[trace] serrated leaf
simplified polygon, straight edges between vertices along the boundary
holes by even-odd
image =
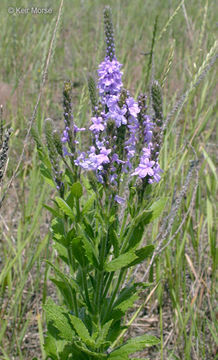
[[[137,224],[142,223],[142,225],[145,225],[151,222],[158,217],[159,217],[165,207],[168,198],[164,197],[152,204],[152,206],[147,210],[145,210],[135,218],[134,223],[135,225],[139,225]]]
[[[99,337],[98,337],[95,345],[98,349],[101,345],[104,345],[110,328],[113,321],[113,319],[109,321],[104,324],[101,330]]]
[[[88,330],[82,321],[82,320],[75,316],[70,314],[70,316],[69,314],[70,320],[76,332],[81,340],[87,345],[93,347],[95,346],[95,342],[94,341],[91,337],[88,331]]]
[[[65,246],[67,246],[67,241],[65,235],[65,229],[63,220],[58,217],[56,218],[54,218],[51,223],[51,229],[52,231],[53,239]]]
[[[83,194],[83,190],[82,185],[78,182],[77,182],[73,184],[71,188],[71,192],[73,195],[74,196],[79,199],[82,195]]]
[[[88,239],[84,236],[82,238],[82,245],[85,251],[86,256],[91,264],[96,268],[98,268],[98,263],[95,252],[95,248],[94,247]]]
[[[58,255],[65,263],[69,265],[68,257],[68,253],[66,247],[61,244],[62,243],[57,242],[53,244],[53,246],[56,250],[58,254]]]
[[[117,299],[114,304],[114,307],[116,307],[123,302],[128,299],[134,294],[137,292],[137,286],[138,285],[134,284],[131,286],[127,286],[122,289]]]
[[[113,357],[110,356],[113,355],[113,352],[109,355],[108,359],[121,360],[129,360],[129,358],[127,354],[123,353],[124,354],[118,354],[114,356],[116,357],[111,356]]]
[[[49,298],[44,306],[44,310],[46,314],[46,316],[48,327],[48,332],[49,330],[49,326],[53,328],[55,330],[56,336],[56,337],[60,339],[61,338],[68,341],[72,342],[73,338],[75,335],[73,328],[70,324],[69,319],[69,314],[67,314],[63,307],[59,306],[56,305],[51,298]]]
[[[72,299],[71,292],[69,288],[64,281],[60,281],[54,278],[50,278],[50,279],[56,286],[58,288],[64,299],[66,304],[67,304],[69,309],[73,308],[72,307]]]
[[[109,240],[113,246],[114,250],[114,253],[117,258],[119,255],[119,239],[117,234],[115,230],[113,229],[111,230],[109,230]]]
[[[47,263],[52,267],[56,274],[60,278],[71,288],[72,288],[78,292],[80,290],[78,285],[74,279],[70,278],[60,270],[55,265],[50,262],[51,261],[46,260]]]
[[[138,258],[137,257],[133,251],[122,254],[113,260],[108,263],[106,263],[104,267],[106,271],[111,272],[111,271],[115,271],[127,266],[134,260]]]
[[[59,217],[59,214],[56,210],[49,206],[45,204],[43,204],[43,208],[44,207],[49,211],[56,217]]]
[[[129,340],[123,345],[117,349],[112,352],[109,356],[108,359],[112,359],[116,360],[121,356],[127,356],[135,352],[143,350],[147,347],[153,346],[158,344],[160,341],[156,337],[149,335],[142,335]]]
[[[86,261],[87,261],[84,255],[84,251],[82,246],[83,244],[82,239],[83,238],[79,236],[71,239],[70,246],[72,250],[72,254],[82,267],[84,267],[86,265]]]
[[[133,266],[140,263],[150,256],[153,252],[154,250],[154,246],[152,245],[148,245],[146,246],[141,248],[137,250],[135,250],[135,254],[137,257],[134,261],[129,264],[128,266]]]
[[[84,205],[81,213],[84,215],[85,214],[90,210],[96,198],[96,196],[94,193],[86,202]]]
[[[48,184],[54,188],[56,188],[55,184],[54,183],[53,179],[50,172],[44,165],[44,164],[41,163],[40,166],[40,171],[45,180]]]
[[[69,206],[62,198],[58,197],[55,198],[55,199],[59,207],[64,213],[64,214],[68,216],[73,220],[75,220],[75,218],[74,214],[72,210]]]
[[[48,335],[45,339],[44,347],[47,355],[51,357],[52,359],[53,360],[67,360],[70,353],[71,353],[72,347],[67,341],[63,340],[59,340],[54,338],[49,334]]]
[[[114,310],[117,310],[118,309],[125,313],[127,310],[127,309],[131,308],[138,299],[139,298],[137,294],[137,293],[133,295],[129,298],[120,303],[114,307]]]
[[[130,236],[129,244],[127,250],[128,251],[134,248],[141,242],[144,231],[144,226],[141,224],[140,224],[136,226],[135,225],[132,231],[131,238]]]

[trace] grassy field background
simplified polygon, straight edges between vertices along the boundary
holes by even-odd
[[[161,164],[164,172],[162,181],[155,188],[154,196],[164,195],[168,197],[168,212],[174,198],[182,189],[191,161],[197,157],[199,161],[199,176],[194,175],[173,226],[173,232],[182,224],[178,233],[154,266],[154,277],[160,284],[128,331],[128,336],[147,332],[161,337],[161,346],[143,354],[149,359],[200,360],[218,359],[216,288],[216,233],[215,204],[217,177],[216,172],[216,69],[215,64],[196,88],[193,83],[203,72],[202,64],[208,64],[218,48],[214,49],[217,27],[215,2],[202,0],[180,2],[175,0],[122,0],[118,1],[86,0],[65,0],[45,84],[34,122],[42,136],[45,117],[52,117],[58,129],[63,129],[62,106],[62,90],[64,80],[71,79],[73,83],[73,103],[76,124],[86,125],[89,120],[90,108],[87,85],[87,75],[95,73],[98,64],[104,57],[104,38],[102,18],[103,9],[106,4],[111,5],[114,23],[117,57],[123,65],[125,86],[137,95],[142,91],[149,92],[149,81],[152,75],[163,85],[164,113],[165,119],[181,95],[186,92],[186,103],[181,112],[176,112],[169,122],[161,154]],[[58,297],[49,280],[50,271],[45,264],[45,259],[56,261],[49,234],[50,216],[43,207],[43,203],[50,204],[53,192],[41,177],[38,158],[31,136],[24,140],[40,89],[42,75],[58,12],[60,2],[40,0],[33,2],[21,0],[13,1],[1,0],[0,13],[1,30],[0,49],[0,102],[4,107],[4,124],[13,128],[7,172],[1,190],[2,195],[15,169],[24,147],[24,157],[0,210],[0,360],[30,360],[35,356],[45,360],[43,348],[44,317],[41,307],[47,296]],[[52,15],[8,14],[8,7],[28,8],[32,6],[52,8]],[[157,16],[157,32],[154,50],[154,65],[149,74],[149,53],[151,49],[154,24]],[[160,218],[148,232],[150,242],[155,239],[162,222]],[[146,269],[146,263],[137,271],[136,278],[141,280]],[[142,295],[142,303],[149,295],[149,291]]]

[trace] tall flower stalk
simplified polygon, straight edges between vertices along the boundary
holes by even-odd
[[[154,84],[153,94],[154,119],[147,114],[147,97],[143,93],[136,100],[124,86],[122,79],[122,64],[117,60],[116,55],[111,10],[107,6],[104,11],[104,20],[106,49],[104,59],[98,67],[97,73],[98,77],[97,82],[90,76],[88,80],[92,114],[87,130],[76,125],[78,120],[73,117],[71,81],[65,82],[63,92],[64,128],[61,136],[54,128],[53,123],[50,119],[46,119],[45,128],[47,146],[45,147],[36,129],[32,131],[36,142],[40,157],[43,162],[42,171],[47,180],[57,188],[59,195],[54,200],[54,208],[47,207],[54,216],[51,226],[52,234],[58,256],[58,263],[49,263],[56,275],[52,280],[62,295],[62,304],[58,305],[49,298],[44,308],[46,313],[48,329],[45,341],[45,350],[48,357],[54,360],[61,359],[77,360],[106,359],[121,359],[128,360],[131,354],[146,347],[158,344],[159,339],[146,334],[136,338],[117,348],[112,347],[121,336],[125,322],[125,314],[134,304],[145,285],[131,281],[126,284],[128,269],[133,267],[152,256],[154,249],[152,244],[140,247],[146,225],[157,217],[165,207],[166,199],[161,199],[151,205],[143,195],[146,187],[160,180],[158,129],[161,125],[159,88]],[[77,134],[80,130],[89,136],[90,145],[85,149],[78,143]]]

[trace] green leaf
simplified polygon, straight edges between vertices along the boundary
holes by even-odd
[[[156,345],[159,343],[159,339],[153,336],[149,335],[142,335],[129,340],[123,345],[117,349],[112,352],[111,353],[108,358],[108,359],[112,359],[116,360],[120,358],[118,357],[121,356],[124,360],[126,355],[128,360],[128,355],[138,351],[140,351],[148,347]]]
[[[95,347],[95,343],[94,341],[91,337],[88,331],[88,330],[82,321],[82,320],[75,316],[70,314],[70,316],[69,314],[70,320],[76,332],[81,340],[88,346]]]
[[[83,244],[82,239],[83,238],[79,236],[71,239],[70,246],[72,250],[72,254],[82,267],[84,267],[86,264],[86,259],[84,255],[84,251],[82,246]]]
[[[51,360],[68,360],[68,357],[71,352],[72,348],[72,347],[69,343],[64,340],[61,340],[53,338],[50,334],[47,335],[45,339],[44,347],[47,355],[53,359]]]
[[[59,211],[57,211],[51,207],[45,204],[43,204],[43,208],[44,207],[49,211],[56,217],[59,217],[61,215],[57,212]]]
[[[122,289],[117,299],[114,304],[114,307],[118,307],[119,303],[120,304],[131,297],[131,296],[137,292],[137,286],[138,285],[134,284],[131,286],[128,285]]]
[[[96,256],[95,251],[95,249],[91,242],[84,236],[82,238],[83,245],[82,245],[85,251],[85,254],[91,264],[94,265],[95,268],[98,268],[99,266]]]
[[[60,281],[54,278],[50,278],[50,279],[56,286],[59,290],[62,295],[64,300],[70,310],[72,307],[72,296],[71,292],[69,288],[64,281]]]
[[[142,223],[142,225],[145,225],[151,222],[158,217],[159,217],[165,207],[168,198],[164,197],[152,204],[152,206],[147,210],[145,210],[135,218],[134,223],[135,225],[139,225],[137,224]]]
[[[71,188],[71,191],[73,195],[74,196],[79,199],[82,195],[83,194],[83,190],[82,185],[78,182],[77,182],[73,184]]]
[[[48,326],[48,330],[50,333],[52,328],[53,329],[53,333],[57,339],[61,338],[68,341],[72,342],[73,338],[75,335],[73,328],[70,324],[69,318],[69,314],[66,313],[63,307],[59,306],[56,305],[51,298],[49,298],[44,306],[44,310],[46,314],[46,317]]]
[[[69,265],[68,257],[68,253],[66,247],[60,243],[58,242],[57,242],[53,244],[53,246],[57,251],[58,255],[65,263]]]
[[[122,254],[108,263],[105,264],[105,270],[109,272],[118,270],[124,267],[128,267],[133,266],[140,263],[148,257],[153,253],[154,247],[153,245],[148,245],[140,249],[134,251],[132,250]]]
[[[94,193],[86,202],[83,207],[82,212],[83,215],[87,213],[91,208],[96,198],[96,196]]]
[[[62,198],[58,197],[55,198],[55,199],[59,207],[64,213],[66,215],[72,219],[73,220],[75,220],[75,218],[74,214],[72,210],[69,206]]]
[[[147,258],[151,256],[154,250],[154,246],[152,245],[148,245],[146,246],[141,248],[137,250],[135,250],[135,254],[137,257],[134,261],[129,264],[128,266],[133,266],[140,263],[146,259]]]
[[[57,217],[58,218],[54,218],[51,223],[51,228],[54,241],[55,240],[62,244],[62,245],[67,246],[67,243],[65,235],[65,229],[63,220],[61,218]]]
[[[72,289],[76,290],[78,293],[79,291],[80,290],[78,285],[74,279],[67,277],[69,276],[65,274],[60,270],[55,265],[50,262],[51,261],[46,260],[47,263],[52,267],[58,277],[64,281],[66,285]]]
[[[139,298],[137,294],[138,293],[134,294],[129,298],[120,303],[114,307],[114,311],[115,310],[119,309],[120,310],[124,313],[130,308],[131,308],[138,299]]]
[[[133,251],[129,252],[127,252],[123,254],[122,254],[113,260],[108,263],[105,264],[105,270],[109,272],[118,270],[129,265],[133,260],[137,259],[137,257]]]
[[[117,320],[122,319],[128,309],[132,307],[133,307],[134,304],[139,297],[138,296],[136,291],[136,293],[132,295],[129,299],[127,299],[120,303],[116,306],[114,307],[112,312],[109,314],[108,319],[112,319]]]
[[[131,249],[136,247],[136,245],[137,245],[141,242],[144,231],[144,227],[141,223],[137,226],[134,226],[133,230],[132,228],[132,233],[130,238],[129,240],[129,244],[127,250],[127,251],[131,250]]]
[[[119,239],[117,234],[115,230],[113,229],[109,229],[109,240],[113,246],[114,248],[114,253],[117,258],[119,255]]]
[[[128,355],[124,353],[122,354],[116,354],[114,358],[112,355],[113,355],[113,351],[109,356],[108,359],[119,360],[129,360],[129,359]]]
[[[101,329],[101,331],[99,337],[98,337],[95,345],[98,349],[101,345],[104,345],[108,334],[108,332],[110,328],[113,321],[113,319],[105,323]]]
[[[42,175],[48,184],[54,188],[56,188],[56,187],[53,180],[52,176],[50,172],[44,165],[44,164],[41,163],[40,166],[40,171]]]

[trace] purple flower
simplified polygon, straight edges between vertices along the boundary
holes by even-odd
[[[123,66],[115,59],[111,60],[110,59],[106,57],[104,61],[99,65],[98,72],[99,77],[98,86],[100,94],[101,95],[105,94],[116,95],[119,93],[122,87],[122,73],[119,69]]]
[[[81,128],[77,127],[74,123],[74,133],[81,132],[81,131],[85,131],[87,129],[83,128]]]
[[[116,108],[119,98],[119,97],[115,95],[110,95],[112,96],[107,96],[105,102],[108,107],[110,112],[114,112]]]
[[[128,108],[129,112],[133,117],[137,117],[137,115],[140,111],[139,107],[137,103],[132,97],[129,97],[126,101]]]
[[[69,137],[68,130],[69,132],[69,127],[66,127],[64,131],[63,130],[63,135],[61,139],[62,143],[67,143],[69,141]]]
[[[108,156],[110,154],[111,150],[112,149],[107,149],[104,147],[101,149],[99,154],[96,154],[95,151],[96,150],[94,146],[93,145],[90,149],[88,158],[85,158],[84,152],[80,155],[75,163],[75,164],[80,166],[84,169],[89,171],[92,170],[102,170],[103,168],[102,164],[105,164],[110,162],[110,160]]]
[[[103,121],[102,117],[92,117],[91,119],[93,123],[93,125],[92,125],[88,128],[92,131],[95,132],[103,131],[104,129],[104,125],[102,123],[102,119]]]
[[[116,202],[120,204],[124,204],[125,203],[125,199],[121,197],[118,195],[116,195],[114,199],[115,199]]]
[[[163,171],[160,167],[158,163],[156,162],[155,166],[153,167],[154,173],[153,178],[149,179],[149,183],[152,184],[153,182],[157,182],[158,183],[160,181],[161,177],[159,174],[163,172]]]
[[[117,105],[116,105],[113,112],[109,112],[107,116],[109,118],[113,118],[111,119],[115,120],[116,126],[119,128],[122,124],[125,125],[127,124],[127,120],[125,116],[124,115],[126,114],[127,110],[125,106],[122,108],[121,108]]]
[[[124,161],[119,159],[118,154],[114,153],[112,156],[111,160],[113,161],[111,162],[117,162],[119,164],[123,164],[126,162]]]
[[[154,161],[151,161],[147,158],[143,158],[140,163],[138,167],[137,167],[132,175],[132,176],[137,175],[141,178],[143,178],[147,176],[147,175],[152,176],[154,175],[154,170],[152,168],[155,163]]]

